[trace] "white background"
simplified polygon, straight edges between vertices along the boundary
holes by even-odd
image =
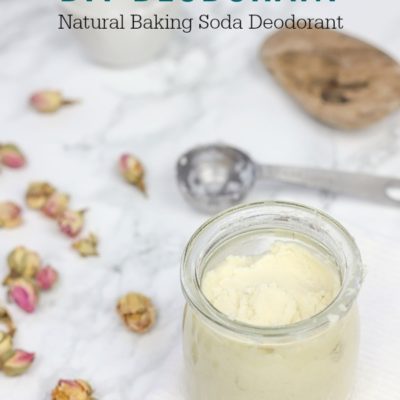
[[[0,231],[0,271],[6,275],[5,257],[14,246],[22,244],[40,252],[45,260],[61,271],[61,282],[53,292],[42,296],[38,311],[32,315],[23,314],[13,305],[8,306],[18,324],[17,346],[37,353],[37,359],[28,374],[14,379],[0,375],[0,398],[10,400],[42,400],[50,398],[50,391],[59,378],[87,378],[95,388],[97,398],[105,400],[175,399],[167,394],[180,380],[180,333],[183,302],[179,282],[179,261],[185,242],[205,217],[192,211],[182,200],[175,185],[174,163],[180,153],[198,143],[221,141],[241,146],[259,161],[359,171],[400,176],[400,122],[397,114],[368,130],[356,133],[337,132],[310,119],[281,91],[259,62],[258,49],[267,32],[207,32],[176,36],[165,54],[153,62],[137,69],[121,71],[104,69],[89,62],[69,33],[57,31],[56,1],[2,0],[0,19],[0,142],[10,141],[19,144],[29,158],[29,167],[22,171],[3,170],[0,176],[0,200],[22,201],[25,189],[31,180],[46,179],[71,195],[74,208],[89,208],[86,231],[95,231],[101,238],[101,257],[84,261],[69,249],[70,242],[58,232],[55,224],[34,212],[25,210],[25,226],[13,231]],[[302,202],[325,210],[345,224],[358,240],[369,274],[359,299],[362,321],[362,346],[356,400],[394,400],[400,398],[400,302],[399,298],[400,276],[400,209],[388,208],[322,192],[313,192],[271,183],[260,183],[247,200],[278,199]],[[290,5],[297,15],[343,16],[348,31],[373,42],[400,59],[400,11],[398,1],[340,0],[334,3]],[[153,298],[159,311],[158,324],[150,334],[138,338],[123,327],[114,310],[117,298],[129,290],[142,291]],[[132,151],[143,159],[148,172],[149,200],[120,180],[115,168],[117,158],[123,151]],[[67,95],[81,100],[80,104],[50,116],[37,115],[26,104],[31,91],[42,88],[60,88]],[[230,12],[244,15],[250,11],[250,4],[232,4],[221,0],[201,7],[220,15]],[[268,16],[288,15],[291,11],[283,0],[281,5],[260,3],[251,7]],[[6,300],[6,290],[0,288],[0,301]],[[186,10],[198,10],[194,4],[185,4]]]

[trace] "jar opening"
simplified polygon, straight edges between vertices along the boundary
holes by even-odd
[[[210,219],[197,230],[189,241],[184,253],[181,272],[181,281],[184,294],[190,306],[196,310],[200,316],[212,324],[233,333],[262,338],[288,338],[302,334],[313,334],[325,326],[340,319],[349,311],[360,289],[363,274],[360,254],[353,239],[342,225],[324,213],[300,204],[283,202],[262,202],[232,208]],[[250,325],[231,319],[212,306],[201,290],[202,275],[212,262],[217,262],[237,249],[244,255],[249,255],[255,251],[265,251],[265,244],[268,237],[278,237],[292,241],[297,241],[313,248],[333,259],[341,280],[341,288],[335,299],[323,310],[310,318],[288,325],[267,327]]]

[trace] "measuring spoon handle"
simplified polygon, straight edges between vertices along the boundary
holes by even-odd
[[[365,174],[346,172],[329,170],[325,169],[292,167],[273,165],[258,165],[258,178],[263,179],[274,180],[303,186],[315,189],[322,189],[337,193],[340,193],[366,199],[384,204],[400,206],[400,179],[389,177],[384,177]]]

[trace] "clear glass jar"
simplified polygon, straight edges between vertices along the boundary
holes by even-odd
[[[348,400],[351,396],[354,382],[359,343],[359,321],[355,302],[363,279],[363,270],[359,251],[353,239],[341,225],[324,213],[302,205],[280,202],[263,202],[233,208],[216,216],[199,228],[189,241],[184,254],[181,274],[182,286],[187,302],[184,318],[184,349],[186,377],[188,392],[187,400]],[[334,301],[323,311],[309,319],[290,325],[275,327],[256,327],[232,320],[212,306],[200,290],[204,272],[218,264],[229,255],[254,255],[265,252],[271,242],[276,240],[293,241],[306,246],[324,257],[329,257],[336,267],[341,281],[341,289]]]

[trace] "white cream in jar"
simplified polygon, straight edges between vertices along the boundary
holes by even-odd
[[[201,227],[188,244],[183,262],[182,281],[188,304],[185,311],[183,336],[188,400],[350,400],[354,383],[359,341],[359,323],[355,300],[362,278],[361,262],[357,249],[345,230],[324,214],[301,206],[285,203],[261,203],[230,210]]]
[[[336,296],[340,289],[340,282],[338,274],[327,258],[323,261],[299,244],[287,242],[275,242],[266,253],[256,257],[242,256],[228,256],[222,263],[212,270],[206,272],[202,282],[202,290],[204,294],[214,307],[232,319],[252,325],[259,326],[275,326],[292,324],[314,316],[328,306]]]

